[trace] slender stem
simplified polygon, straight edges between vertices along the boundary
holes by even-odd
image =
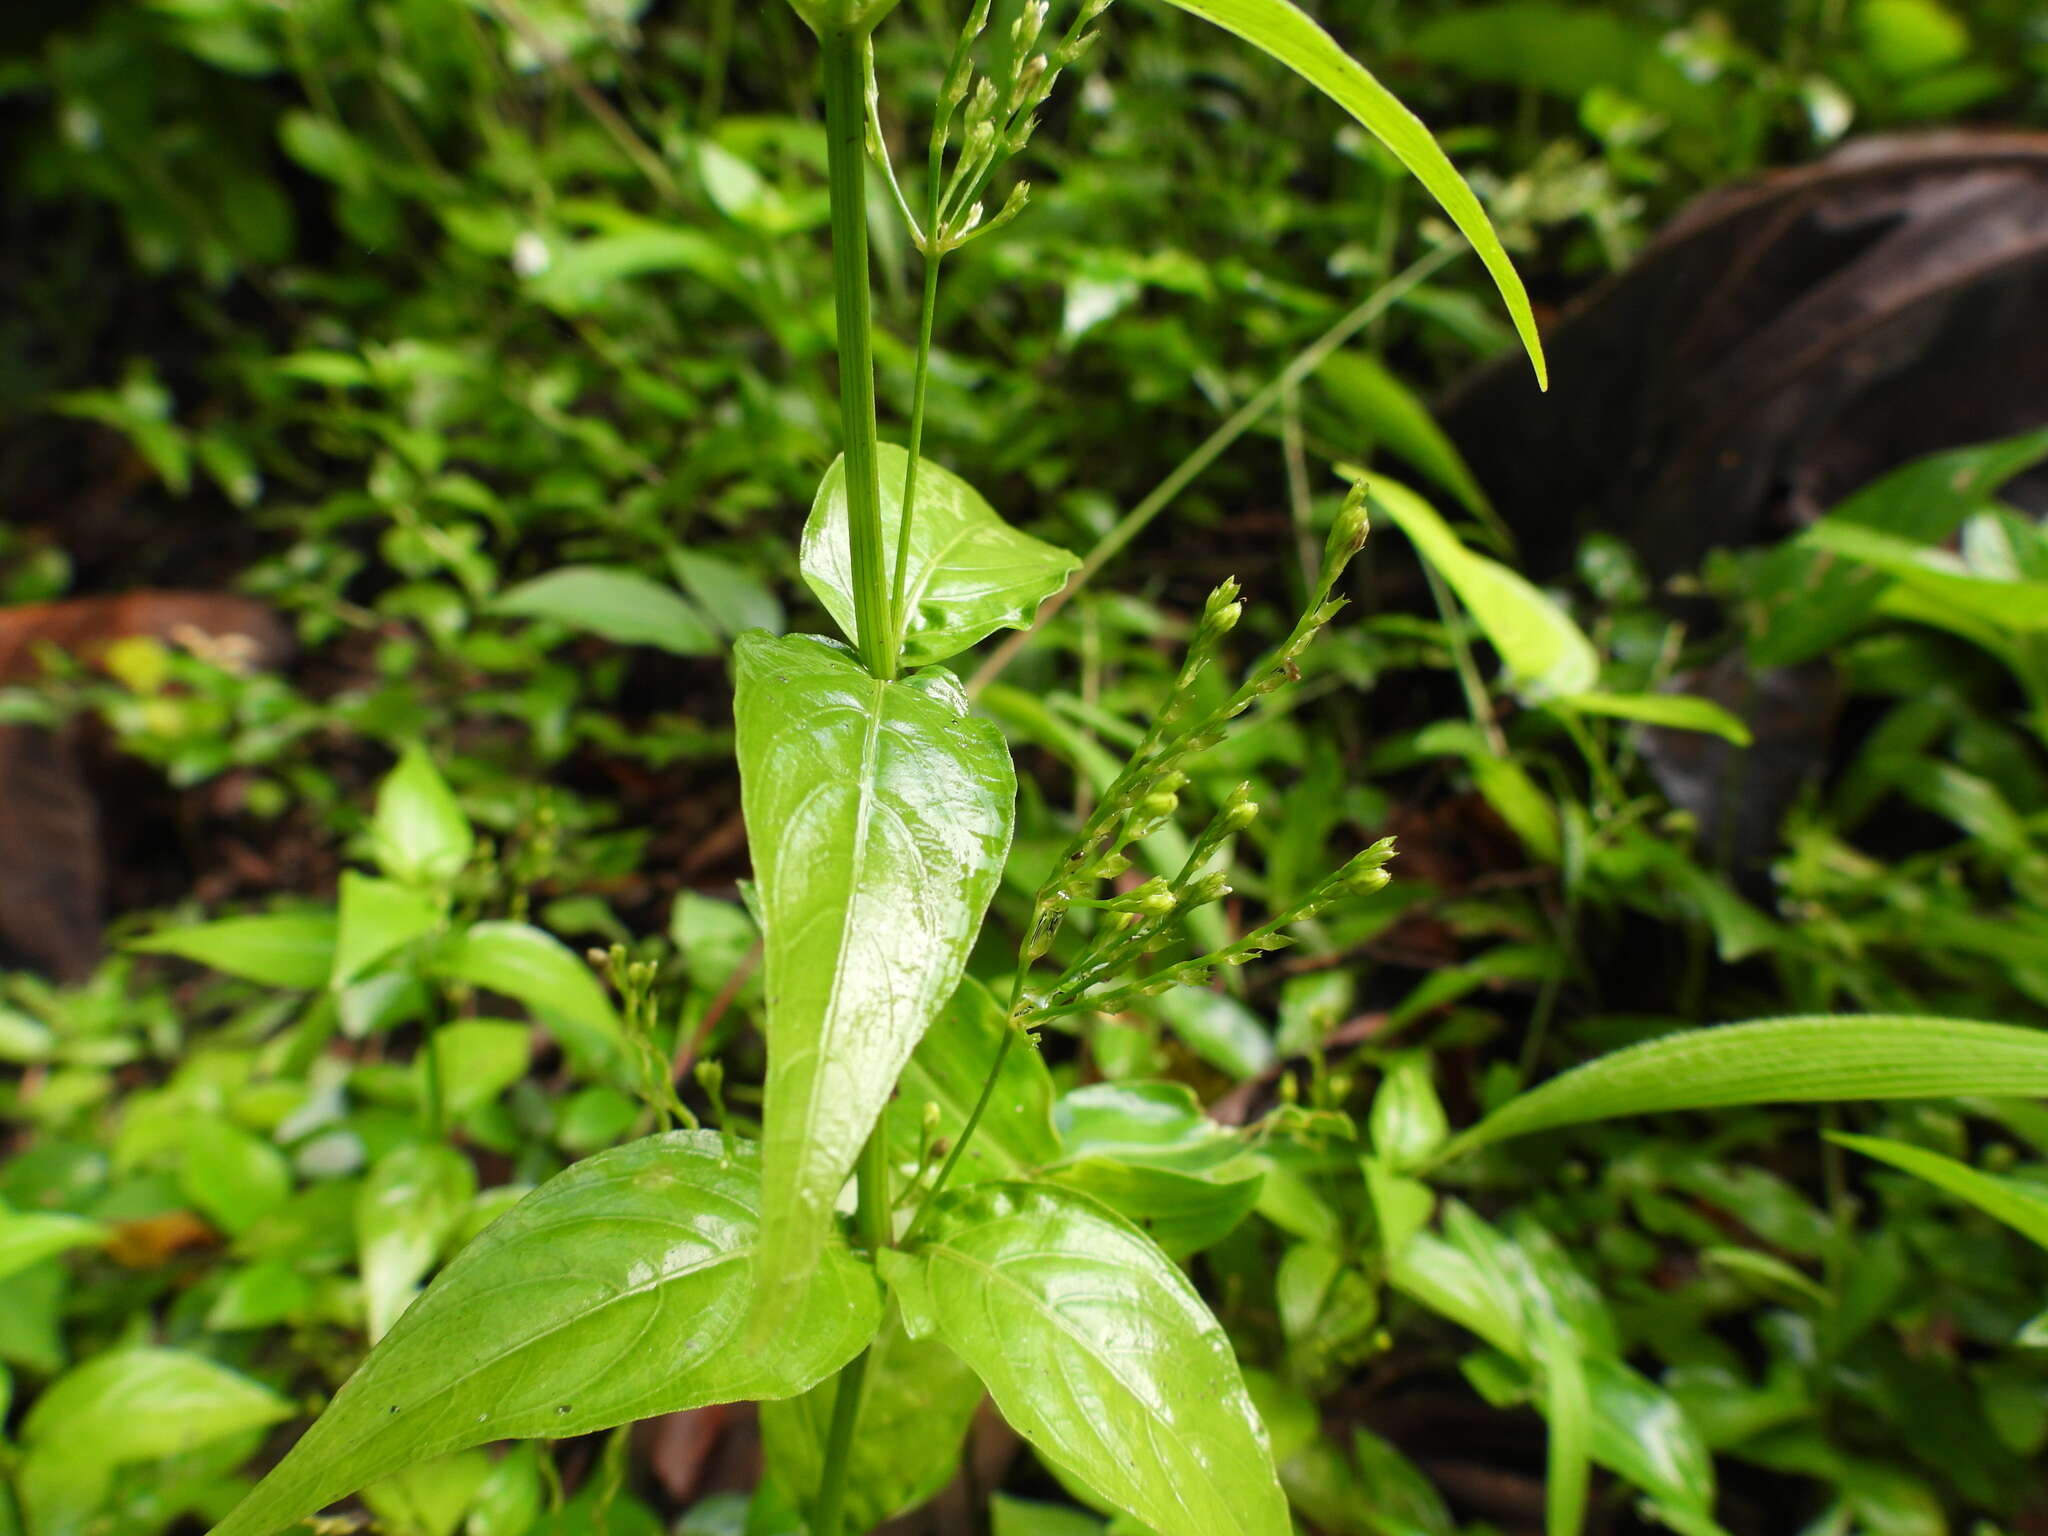
[[[937,1200],[978,1127],[992,1098],[1008,1054],[1018,1030],[1014,1022],[1007,1021],[1004,1033],[976,1102],[959,1136],[905,1234],[905,1245],[911,1243],[920,1232],[926,1216]]]
[[[895,676],[898,651],[891,622],[890,590],[884,564],[876,446],[877,437],[865,182],[866,157],[865,32],[832,28],[820,34],[824,74],[832,246],[845,477],[853,571],[858,651],[871,672],[885,680]]]
[[[871,1345],[840,1371],[827,1438],[824,1463],[810,1527],[811,1536],[842,1536],[843,1508],[849,1460],[856,1428]],[[856,1169],[857,1205],[855,1223],[871,1255],[889,1245],[892,1205],[885,1124],[878,1122],[865,1144]]]
[[[865,1349],[839,1373],[825,1451],[825,1458],[819,1490],[810,1525],[811,1536],[841,1536],[847,1471],[870,1351]]]
[[[1464,632],[1461,612],[1453,600],[1446,583],[1431,563],[1424,558],[1420,563],[1443,625],[1447,642],[1451,649],[1455,670],[1466,698],[1469,713],[1493,756],[1504,759],[1509,755],[1506,742]]]
[[[1230,446],[1270,410],[1287,390],[1311,375],[1335,350],[1461,252],[1448,244],[1422,256],[1332,325],[1225,421],[1096,544],[1064,587],[1042,603],[1032,628],[1009,635],[974,674],[967,687],[975,695],[1002,674],[1019,650],[1106,564]]]
[[[924,280],[908,444],[908,457],[898,522],[895,565],[891,590],[892,631],[898,652],[909,625],[907,582],[915,492],[920,461],[941,255],[934,251],[925,254]]]

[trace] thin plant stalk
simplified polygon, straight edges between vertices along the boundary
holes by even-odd
[[[865,205],[866,123],[864,33],[834,28],[820,33],[824,71],[832,257],[837,328],[844,463],[859,653],[868,670],[883,681],[895,677],[898,657],[889,581],[884,562],[876,445],[877,429],[871,332],[870,269]]]
[[[1423,255],[1332,325],[1241,406],[1095,544],[1063,588],[1042,603],[1032,628],[1010,634],[992,653],[967,683],[972,696],[999,677],[1026,643],[1118,553],[1240,437],[1268,413],[1289,390],[1315,372],[1325,360],[1371,322],[1460,253],[1459,248],[1444,245]]]

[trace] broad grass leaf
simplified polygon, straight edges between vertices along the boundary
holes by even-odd
[[[1291,0],[1168,0],[1175,5],[1238,36],[1275,58],[1336,103],[1383,143],[1434,198],[1470,242],[1499,289],[1541,385],[1547,387],[1547,372],[1540,337],[1525,289],[1479,201],[1419,119]]]
[[[1452,1141],[1442,1154],[1445,1159],[1531,1132],[1629,1115],[1748,1104],[1949,1097],[1963,1095],[2048,1096],[2048,1033],[2010,1026],[1915,1016],[1843,1015],[1799,1017],[1695,1029],[1632,1046],[1574,1069],[1513,1100]]]
[[[933,1334],[976,1370],[1010,1424],[1047,1458],[1104,1500],[1164,1536],[1286,1536],[1291,1528],[1264,1427],[1246,1390],[1231,1343],[1181,1270],[1142,1233],[1085,1196],[1040,1185],[994,1183],[949,1192],[938,1205],[928,1239],[915,1254],[892,1250],[884,1262],[912,1334]]]
[[[1717,735],[1739,747],[1749,747],[1754,739],[1747,724],[1723,706],[1701,696],[1679,693],[1616,694],[1601,692],[1585,692],[1564,696],[1554,701],[1555,707],[1671,728]]]
[[[285,1458],[215,1530],[214,1536],[266,1536],[412,1464],[499,1439],[578,1436],[650,1416],[714,1403],[790,1396],[831,1375],[869,1341],[881,1319],[879,1295],[870,1273],[835,1240],[822,1243],[806,1302],[790,1326],[759,1350],[740,1349],[759,1228],[759,1181],[753,1147],[706,1132],[676,1132],[631,1143],[585,1160],[540,1187],[483,1232],[438,1275]]]
[[[1984,1172],[1957,1160],[1905,1142],[1879,1137],[1834,1133],[1828,1139],[1899,1169],[1956,1196],[2048,1249],[2048,1186]]]
[[[927,459],[918,466],[904,598],[903,665],[914,667],[945,660],[999,629],[1028,627],[1042,601],[1060,588],[1079,562],[1078,556],[1012,528],[966,481]],[[856,603],[843,455],[824,475],[802,536],[800,566],[805,580],[850,640],[856,632]],[[894,573],[908,455],[904,449],[884,442],[877,447],[883,533],[883,570]]]
[[[1014,816],[1015,778],[1006,747],[993,724],[967,717],[965,697],[949,674],[935,670],[893,682],[877,681],[843,650],[814,637],[775,638],[754,632],[735,644],[737,752],[763,926],[769,1060],[764,1105],[761,1336],[774,1332],[803,1301],[809,1270],[833,1224],[834,1204],[917,1042],[956,987],[1008,853]]]

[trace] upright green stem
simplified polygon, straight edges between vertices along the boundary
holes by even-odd
[[[820,33],[824,76],[832,246],[842,424],[859,653],[871,672],[883,680],[895,676],[899,648],[892,619],[891,592],[884,562],[876,448],[877,430],[871,333],[870,271],[865,199],[866,116],[863,30],[831,29]]]
[[[842,1536],[843,1512],[848,1468],[871,1349],[865,1349],[839,1373],[819,1486],[810,1524],[811,1536]],[[878,1123],[868,1138],[856,1169],[857,1206],[855,1224],[869,1253],[877,1253],[889,1243],[893,1199],[890,1186],[885,1125]]]

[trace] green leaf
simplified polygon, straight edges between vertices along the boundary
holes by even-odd
[[[1408,488],[1375,475],[1369,498],[1370,509],[1391,519],[1414,543],[1420,555],[1447,581],[1494,647],[1518,690],[1537,700],[1586,693],[1596,684],[1600,663],[1593,645],[1565,611],[1514,570],[1468,549],[1434,509]]]
[[[1883,572],[1825,554],[1814,537],[1818,528],[1852,525],[1924,545],[1945,541],[2008,480],[2048,456],[2048,427],[2020,437],[1928,456],[1889,473],[1835,506],[1815,529],[1783,543],[1764,557],[1753,577],[1757,629],[1748,648],[1756,667],[1788,666],[1825,653],[1857,628],[1892,583]]]
[[[1392,1173],[1399,1174],[1423,1164],[1448,1135],[1448,1121],[1432,1080],[1432,1059],[1428,1054],[1410,1052],[1393,1059],[1371,1105],[1369,1122],[1372,1146],[1378,1160]]]
[[[1345,110],[1385,145],[1431,194],[1472,245],[1494,279],[1542,386],[1547,388],[1547,373],[1540,338],[1525,290],[1480,203],[1422,123],[1291,0],[1169,0],[1174,4],[1240,37],[1274,57]]]
[[[735,644],[737,753],[763,923],[769,1063],[764,1102],[763,1269],[778,1281],[765,1291],[760,1329],[768,1332],[795,1299],[833,1219],[834,1203],[919,1038],[960,982],[968,952],[1000,877],[1011,836],[1016,780],[1000,733],[988,722],[966,718],[966,699],[949,673],[935,669],[893,683],[876,680],[840,649],[812,637],[773,638],[754,631]]]
[[[1584,1362],[1553,1318],[1539,1317],[1540,1346],[1545,1364],[1546,1476],[1546,1529],[1549,1536],[1577,1536],[1583,1525],[1589,1490],[1593,1412]]]
[[[109,1231],[99,1223],[69,1214],[49,1212],[21,1212],[0,1210],[0,1281],[47,1258],[75,1247],[98,1244],[107,1237]]]
[[[937,1105],[939,1114],[930,1134],[956,1144],[980,1094],[1008,1026],[1002,1007],[978,980],[966,977],[918,1045],[902,1074],[889,1110],[891,1158],[900,1166],[914,1165],[923,1147],[925,1105]],[[1028,1038],[1020,1038],[1004,1053],[1001,1073],[985,1116],[950,1177],[963,1184],[1027,1173],[1058,1158],[1060,1148],[1052,1117],[1054,1086],[1041,1054]]]
[[[272,986],[305,989],[324,987],[331,972],[337,922],[330,912],[310,910],[226,919],[162,931],[128,942],[130,950],[179,956],[235,976]]]
[[[618,644],[652,646],[683,656],[711,655],[718,649],[717,635],[695,606],[675,591],[627,568],[569,565],[500,593],[491,607],[498,613],[547,621],[595,634]]]
[[[903,665],[913,667],[941,661],[973,645],[998,628],[1028,627],[1040,603],[1063,585],[1079,558],[1009,526],[967,482],[929,460],[919,461],[904,599]],[[826,471],[802,536],[800,564],[805,581],[850,639],[855,633],[855,599],[843,456]],[[885,442],[877,447],[882,509],[884,570],[894,573],[908,453]]]
[[[782,604],[755,572],[735,562],[693,550],[670,549],[667,559],[679,583],[714,625],[729,638],[747,629],[759,628],[780,634],[786,626]]]
[[[59,1378],[38,1397],[22,1425],[22,1439],[32,1452],[55,1453],[78,1464],[107,1468],[176,1455],[290,1417],[292,1405],[265,1386],[197,1354],[167,1349],[120,1349],[98,1355]]]
[[[1995,578],[1973,573],[1951,552],[1850,522],[1824,519],[1809,530],[1801,542],[1881,571],[1941,605],[2003,629],[2031,633],[2048,630],[2048,581]]]
[[[866,1532],[930,1499],[953,1477],[973,1414],[984,1394],[979,1378],[936,1338],[912,1339],[893,1310],[870,1347],[847,1472],[846,1529]],[[817,1498],[838,1384],[830,1379],[800,1396],[761,1406],[761,1435],[769,1474],[806,1509]]]
[[[1059,1159],[1043,1168],[1044,1178],[1092,1196],[1140,1228],[1172,1256],[1182,1257],[1218,1243],[1257,1205],[1268,1172],[1266,1160],[1245,1154],[1243,1138],[1208,1119],[1194,1093],[1181,1083],[1100,1083],[1065,1094],[1054,1110],[1061,1142]]]
[[[438,885],[453,879],[466,864],[474,848],[474,834],[452,792],[424,746],[416,742],[405,749],[397,765],[380,785],[371,831],[374,854],[381,869],[388,877],[411,884]]]
[[[1700,696],[1676,693],[1613,694],[1600,692],[1584,692],[1563,696],[1553,701],[1554,707],[1590,714],[1622,718],[1665,727],[1717,735],[1739,747],[1752,746],[1753,736],[1746,723],[1721,705]]]
[[[873,1276],[835,1241],[825,1243],[803,1304],[764,1350],[742,1351],[738,1336],[752,1296],[760,1188],[752,1145],[707,1132],[676,1132],[601,1153],[547,1182],[498,1220],[452,1261],[370,1355],[290,1453],[216,1530],[213,1536],[265,1536],[409,1465],[498,1439],[577,1436],[663,1413],[734,1400],[775,1399],[802,1392],[843,1366],[871,1338],[881,1319]]]
[[[434,1058],[445,1114],[457,1119],[489,1103],[524,1076],[530,1061],[530,1029],[525,1025],[493,1021],[463,1020],[441,1025],[433,1031],[428,1047]]]
[[[474,1450],[419,1464],[363,1489],[363,1500],[375,1517],[379,1530],[391,1536],[452,1536],[490,1473],[490,1465],[483,1452]]]
[[[443,918],[443,903],[435,894],[389,880],[378,879],[350,870],[340,876],[337,935],[329,986],[342,990],[383,958],[404,945],[433,931]]]
[[[1165,993],[1154,999],[1154,1006],[1184,1044],[1204,1061],[1240,1081],[1259,1076],[1276,1061],[1276,1047],[1264,1024],[1246,1005],[1227,993],[1203,988],[1188,988]]]
[[[560,941],[530,925],[506,921],[477,922],[442,946],[431,962],[435,973],[517,999],[555,1029],[565,1046],[580,1054],[586,1063],[603,1063],[622,1053],[623,1028],[604,990],[586,963]]]
[[[1860,1153],[1892,1165],[1962,1199],[2044,1247],[2048,1247],[2048,1187],[2018,1179],[1985,1173],[1963,1162],[1898,1140],[1830,1132],[1829,1139]]]
[[[442,1144],[409,1143],[393,1149],[378,1161],[363,1182],[355,1206],[355,1224],[369,1337],[373,1343],[385,1335],[414,1298],[416,1284],[427,1274],[475,1194],[475,1173],[467,1158]]]
[[[216,1115],[195,1117],[187,1128],[180,1184],[187,1198],[225,1232],[236,1236],[283,1203],[291,1191],[291,1172],[285,1156],[274,1144]]]
[[[1744,1104],[1948,1097],[1964,1095],[2048,1096],[2048,1033],[2009,1026],[1912,1016],[1846,1015],[1789,1018],[1692,1030],[1632,1046],[1570,1071],[1513,1100],[1449,1143],[1439,1161],[1535,1131],[1628,1115]]]
[[[1341,411],[1385,448],[1404,459],[1476,517],[1497,526],[1491,504],[1453,443],[1412,390],[1369,352],[1354,347],[1335,352],[1322,363],[1315,376]]]
[[[1106,1524],[1101,1518],[1070,1506],[1023,1500],[998,1492],[990,1498],[991,1536],[1102,1536]]]
[[[915,1255],[892,1249],[883,1260],[912,1334],[934,1334],[977,1371],[1009,1423],[1040,1452],[1109,1503],[1165,1536],[1286,1536],[1291,1527],[1262,1424],[1244,1385],[1231,1344],[1180,1269],[1136,1229],[1081,1195],[1042,1186],[999,1182],[950,1191],[935,1208],[929,1239]]]

